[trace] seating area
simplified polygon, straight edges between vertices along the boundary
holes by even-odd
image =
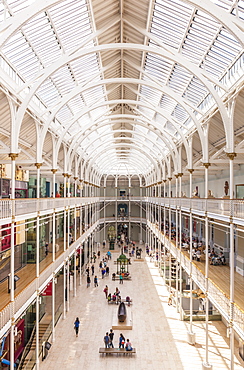
[[[132,350],[128,351],[126,349],[122,348],[99,348],[99,354],[106,355],[110,354],[114,354],[121,355],[119,354],[127,355],[131,355],[136,353],[136,349],[134,347]]]

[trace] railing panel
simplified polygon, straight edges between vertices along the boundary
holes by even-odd
[[[4,218],[8,218],[12,216],[12,201],[9,199],[1,199],[0,202],[0,219]]]
[[[208,285],[208,296],[213,305],[217,308],[221,315],[228,321],[230,316],[230,300],[222,290],[209,278]],[[196,267],[194,263],[189,260],[185,254],[181,253],[181,265],[184,270],[189,274],[192,268],[192,277],[199,287],[205,292],[205,275]],[[235,303],[234,305],[234,318],[233,322],[234,328],[243,340],[244,338],[244,314],[243,310],[239,308]],[[164,237],[162,233],[160,233],[158,229],[155,225],[148,221],[147,220],[147,224],[154,233],[159,239],[171,252],[175,256],[179,256],[179,251],[173,243],[171,243],[169,239]]]

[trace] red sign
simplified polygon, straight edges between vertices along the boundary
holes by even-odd
[[[52,296],[52,282],[53,281],[49,282],[44,290],[41,294],[43,296]]]

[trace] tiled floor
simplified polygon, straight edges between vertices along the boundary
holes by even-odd
[[[51,348],[48,356],[40,365],[41,370],[62,370],[75,369],[83,370],[124,369],[129,370],[133,369],[140,370],[148,369],[153,370],[193,370],[202,369],[202,363],[205,359],[205,339],[204,324],[200,322],[193,322],[193,329],[196,334],[196,346],[188,345],[187,338],[188,323],[179,320],[175,307],[167,305],[168,292],[162,281],[154,264],[145,260],[141,262],[133,262],[130,268],[132,280],[120,285],[119,281],[113,282],[109,276],[101,280],[97,261],[96,270],[100,279],[98,288],[86,288],[86,278],[83,277],[82,286],[78,286],[77,298],[72,298],[70,309],[65,320],[61,320],[56,329],[56,339]],[[112,323],[113,312],[118,309],[118,305],[108,305],[103,292],[106,283],[109,288],[109,292],[114,292],[117,285],[121,289],[122,299],[128,295],[133,299],[132,311],[133,315],[133,329],[122,333],[130,339],[137,352],[136,355],[129,356],[117,355],[101,356],[98,352],[99,347],[104,347],[103,339],[105,332],[110,330]],[[209,324],[209,362],[213,365],[213,369],[230,369],[230,360],[229,342],[226,336],[226,330],[222,322],[214,322]],[[81,321],[79,337],[75,337],[73,324],[77,315]],[[235,370],[244,369],[236,350]],[[120,331],[115,330],[114,345],[117,346]],[[115,271],[114,259],[115,252],[112,260],[109,264],[111,272]]]

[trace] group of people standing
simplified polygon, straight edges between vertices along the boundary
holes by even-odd
[[[125,348],[127,352],[132,350],[132,345],[129,339],[125,340],[125,338],[122,333],[120,333],[119,342],[119,348]],[[105,334],[104,339],[105,348],[114,348],[113,340],[114,336],[114,333],[112,329],[110,329],[110,333],[106,332],[106,336]]]

